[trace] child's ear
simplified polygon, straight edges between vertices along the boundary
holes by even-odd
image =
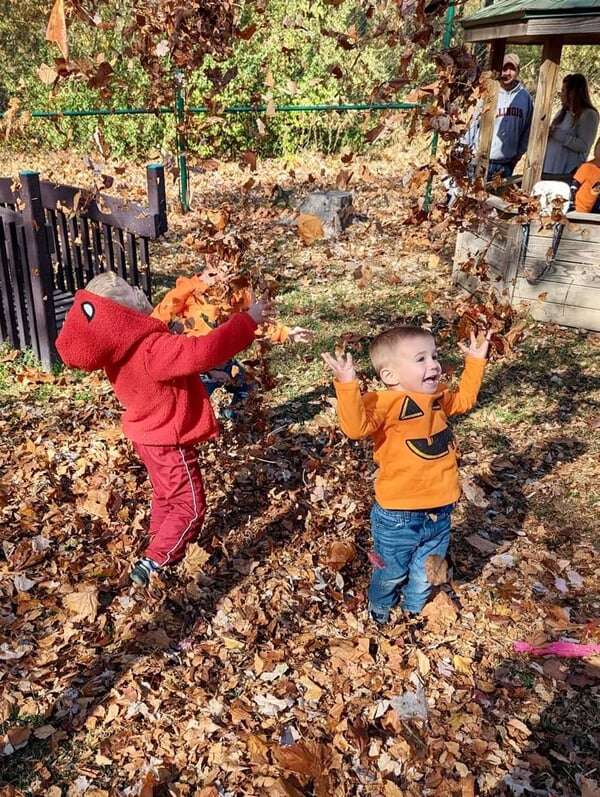
[[[396,381],[394,372],[390,368],[384,367],[379,371],[379,376],[382,382],[387,386],[395,384]]]

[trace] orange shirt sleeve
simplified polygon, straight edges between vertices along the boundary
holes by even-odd
[[[385,410],[378,405],[378,393],[367,393],[363,398],[358,380],[344,383],[333,380],[338,402],[337,408],[340,425],[344,433],[351,439],[359,439],[373,435],[384,423],[386,415]]]
[[[479,358],[467,356],[463,373],[457,391],[447,390],[440,398],[443,409],[447,416],[464,413],[471,409],[476,402],[483,377],[484,370],[487,362],[486,358]]]

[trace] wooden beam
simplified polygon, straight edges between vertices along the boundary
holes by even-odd
[[[529,193],[537,181],[541,178],[551,118],[552,105],[556,94],[559,76],[559,70],[562,48],[562,41],[555,39],[549,39],[544,43],[533,112],[533,116],[529,140],[529,144],[526,156],[522,189]]]
[[[486,79],[484,99],[484,107],[480,121],[480,134],[476,173],[485,177],[487,170],[497,108],[497,100],[499,88],[498,75],[501,72],[506,43],[506,39],[498,39],[491,44],[488,66],[492,74]]]
[[[527,22],[520,23],[504,24],[499,23],[479,28],[469,29],[464,29],[464,39],[465,43],[492,41],[499,38],[510,38],[514,36],[523,36],[527,35]]]

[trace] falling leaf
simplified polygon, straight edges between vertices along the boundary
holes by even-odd
[[[257,167],[257,153],[249,150],[242,153],[242,159],[244,163],[248,166],[251,171],[256,171]]]
[[[203,548],[197,543],[191,543],[186,550],[184,562],[184,567],[186,572],[191,575],[202,572],[206,564],[210,558],[210,553]]]
[[[49,86],[53,84],[57,81],[59,76],[55,69],[45,64],[41,64],[37,70],[37,74],[42,83]]]
[[[14,578],[14,583],[15,587],[18,591],[25,592],[29,591],[33,587],[34,587],[36,582],[28,578],[23,574],[17,574]]]
[[[329,547],[326,563],[328,567],[335,571],[339,571],[350,562],[354,560],[356,556],[356,548],[353,543],[344,541],[334,541]]]
[[[581,793],[581,797],[600,797],[600,787],[597,782],[591,778],[581,776],[580,783]]]
[[[485,538],[475,533],[466,537],[466,541],[473,547],[485,554],[495,553],[498,547],[496,544]]]
[[[316,241],[324,238],[324,232],[321,220],[317,216],[310,214],[299,214],[297,221],[298,233],[306,245],[310,245]]]
[[[67,31],[66,24],[64,4],[64,0],[55,0],[48,22],[45,36],[46,40],[57,44],[64,59],[68,61],[69,56],[68,51]]]
[[[249,734],[245,740],[251,760],[256,763],[265,764],[269,764],[268,752],[269,754],[269,747],[264,738],[255,734]]]
[[[25,747],[31,735],[32,731],[30,727],[24,726],[18,726],[8,730],[6,734],[10,743],[15,750]]]
[[[425,571],[426,577],[429,583],[434,586],[441,585],[447,582],[448,568],[447,561],[443,558],[437,555],[428,555],[425,561]]]
[[[34,729],[33,734],[37,739],[46,739],[53,735],[56,731],[55,727],[51,725],[43,725]]]
[[[404,797],[404,792],[395,784],[391,781],[384,781],[384,797]]]
[[[381,134],[385,128],[385,124],[382,123],[371,129],[365,134],[365,140],[369,143],[373,143]]]

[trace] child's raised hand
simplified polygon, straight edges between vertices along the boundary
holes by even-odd
[[[314,332],[308,329],[300,327],[294,327],[288,330],[288,338],[291,342],[296,343],[308,343],[312,341],[314,337]]]
[[[483,359],[487,357],[492,331],[488,330],[483,339],[476,335],[474,331],[471,331],[470,338],[470,346],[459,342],[459,347],[465,356],[470,356],[474,358]]]
[[[333,355],[327,352],[323,352],[321,356],[326,365],[333,371],[334,377],[340,383],[356,381],[356,374],[351,354],[349,352],[347,355],[339,354]]]
[[[266,298],[261,298],[261,299],[253,301],[247,311],[257,325],[266,323],[271,319],[273,312],[273,306],[270,300]]]

